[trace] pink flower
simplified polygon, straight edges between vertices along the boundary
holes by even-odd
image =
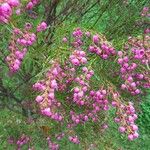
[[[32,2],[29,2],[26,7],[26,9],[31,10],[34,6]]]
[[[0,15],[0,23],[8,23],[8,18],[4,18],[6,17]]]
[[[124,128],[126,127],[121,127],[123,126],[119,127],[119,132],[124,133],[126,129]]]
[[[80,91],[78,87],[76,87],[75,89],[74,87],[74,92],[77,93]]]
[[[138,117],[135,113],[133,116],[133,117],[135,121]]]
[[[15,54],[17,58],[22,60],[24,56],[24,54],[22,52],[18,51],[16,51]]]
[[[51,83],[51,88],[56,89],[57,89],[57,84],[56,80],[52,80]]]
[[[84,121],[88,121],[88,116],[84,116]]]
[[[10,16],[12,14],[12,10],[9,4],[7,3],[3,3],[0,7],[0,11],[2,14],[0,15],[6,16]]]
[[[40,1],[38,0],[31,0],[31,2],[35,5]]]
[[[129,134],[128,136],[128,140],[132,141],[134,138],[133,134]]]
[[[115,118],[114,120],[117,124],[118,122],[119,124],[120,120],[119,118]]]
[[[19,9],[16,10],[16,15],[20,15],[21,14],[21,10]]]
[[[103,124],[102,127],[103,129],[107,129],[108,127],[108,125],[107,124]]]
[[[133,135],[134,140],[135,139],[139,137],[139,135],[136,131]]]
[[[118,56],[121,57],[123,56],[123,52],[122,51],[118,51]]]
[[[113,101],[112,102],[112,106],[115,107],[117,106],[117,102]]]
[[[46,108],[42,110],[41,111],[42,114],[50,117],[52,114],[50,110],[50,108]]]
[[[20,5],[20,4],[19,0],[7,0],[7,3],[12,7],[16,7]]]
[[[75,58],[76,59],[72,59],[71,61],[74,65],[78,66],[80,64],[79,60]]]
[[[41,25],[41,26],[44,30],[48,27],[47,26],[46,22],[42,22]]]
[[[37,27],[37,32],[39,32],[43,31],[47,29],[47,25],[46,22],[44,22],[40,23]]]
[[[81,106],[84,105],[84,101],[80,101],[80,104]]]
[[[140,94],[142,92],[138,89],[136,89],[135,93],[138,94]]]
[[[36,98],[36,102],[40,103],[41,101],[42,103],[43,97],[41,96],[37,96]]]
[[[11,69],[11,71],[15,72],[18,71],[19,67],[19,64],[14,64]]]
[[[131,125],[132,129],[135,131],[139,130],[138,129],[138,126],[136,125]]]
[[[56,76],[57,74],[58,76],[58,71],[55,67],[52,72],[52,74]]]
[[[85,92],[81,91],[78,93],[78,97],[82,98],[84,94],[84,93]]]
[[[134,121],[134,119],[131,115],[130,117],[129,115],[128,120],[130,123]]]
[[[54,93],[49,93],[48,96],[50,99],[54,99],[55,97]]]
[[[148,12],[149,11],[149,7],[144,7],[143,10],[144,12]]]
[[[69,135],[69,140],[75,144],[79,144],[80,142],[77,136],[74,137],[70,136]]]
[[[90,37],[91,33],[90,32],[86,32],[85,35],[88,37]]]
[[[68,40],[65,36],[62,40],[65,44]]]
[[[99,42],[99,36],[98,35],[94,35],[93,38],[93,42],[96,44],[100,43]]]

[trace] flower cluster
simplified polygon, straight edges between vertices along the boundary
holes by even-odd
[[[79,95],[80,97],[80,92],[81,92],[82,97],[79,98],[83,98],[82,99],[74,102],[78,105],[86,108],[84,112],[79,114],[73,111],[70,111],[70,117],[72,121],[72,124],[69,125],[69,127],[73,127],[77,125],[78,124],[83,124],[88,121],[91,120],[94,122],[97,122],[99,119],[99,115],[98,115],[100,111],[107,111],[109,108],[109,103],[106,97],[107,97],[107,93],[106,90],[102,89],[102,90],[86,92],[85,94],[83,91],[83,94],[80,90]],[[75,87],[75,91],[76,90],[80,88]],[[76,94],[75,92],[74,95]],[[72,100],[74,101],[74,99]]]
[[[69,136],[69,141],[75,144],[79,144],[80,142],[77,136]]]
[[[140,87],[149,88],[150,86],[150,77],[148,76],[150,72],[149,65],[150,61],[149,56],[150,56],[149,45],[149,41],[150,37],[148,32],[146,33],[144,33],[144,37],[143,39],[138,38],[130,37],[127,44],[125,46],[125,51],[118,51],[118,56],[119,56],[118,60],[118,64],[121,66],[120,70],[121,78],[125,81],[124,84],[121,85],[121,89],[126,90],[132,94],[132,95],[136,95],[141,93],[141,91]],[[144,42],[143,40],[144,39]]]
[[[50,137],[47,138],[48,144],[48,146],[50,150],[59,150],[59,145],[51,141]]]
[[[36,40],[36,35],[34,33],[28,32],[30,31],[26,29],[29,28],[29,25],[26,25],[25,30],[26,31],[21,31],[20,29],[16,28],[14,29],[12,35],[13,33],[12,37],[9,47],[10,54],[6,57],[6,61],[9,67],[10,71],[10,72],[14,73],[18,71],[21,65],[21,63],[26,54],[27,50],[28,50],[28,46],[29,46],[33,45]]]
[[[133,71],[137,68],[137,64],[135,63],[130,63],[129,65],[129,58],[128,56],[124,56],[119,53],[123,53],[119,51],[118,54],[121,57],[118,60],[118,62],[120,65],[121,66],[120,71],[122,79],[125,81],[124,84],[121,85],[121,89],[123,90],[127,90],[129,92],[133,95],[141,94],[140,93],[141,91],[136,87],[140,84],[138,82],[134,82],[133,75]]]
[[[101,57],[103,60],[104,58],[104,60],[109,58],[109,56],[117,54],[116,53],[116,52],[114,48],[105,42],[104,42],[102,38],[101,39],[99,35],[93,35],[93,45],[90,45],[89,47],[89,51],[92,53],[94,53]]]
[[[149,17],[150,17],[150,14],[149,9],[150,11],[149,7],[144,7],[141,13],[141,17],[142,16],[146,17],[144,16]]]
[[[140,62],[141,63],[146,65],[147,64],[150,62],[149,56],[150,56],[149,44],[150,36],[150,30],[148,27],[147,30],[146,28],[143,36],[143,40],[142,38],[129,37],[128,42],[128,46],[126,43],[127,48],[126,46],[126,49],[131,49],[132,55],[133,55],[133,59],[139,60]]]
[[[135,123],[136,118],[137,120],[137,115],[135,114],[135,110],[133,106],[133,103],[130,102],[126,105],[120,103],[120,101],[118,101],[118,97],[117,95],[117,100],[116,97],[115,98],[116,101],[114,101],[112,102],[112,106],[116,107],[117,109],[116,113],[117,117],[114,120],[115,122],[119,124],[119,129],[118,127],[119,132],[123,133],[127,133],[128,134],[128,138],[129,140],[133,140],[137,138],[138,138],[139,135],[137,131],[138,131],[138,127]]]
[[[37,27],[37,32],[39,32],[43,31],[47,29],[47,24],[45,22],[41,22]]]
[[[29,142],[30,138],[27,136],[23,134],[17,141],[16,143],[17,147],[17,150],[21,150],[21,147]]]
[[[75,112],[71,111],[70,112],[70,117],[72,121],[72,124],[69,124],[68,128],[69,126],[69,128],[74,127],[78,124],[82,124],[88,121],[89,119],[88,115],[83,113],[81,114],[76,114]]]
[[[18,7],[20,4],[19,0],[8,0],[5,2],[4,0],[4,3],[0,4],[0,23],[8,23],[10,19],[10,17],[11,17],[13,12],[13,8]]]
[[[103,90],[94,91],[90,89],[90,84],[89,84],[91,79],[94,74],[94,70],[90,70],[84,65],[88,65],[88,57],[85,51],[82,50],[83,48],[84,43],[78,41],[83,41],[82,37],[83,39],[84,32],[80,30],[82,29],[77,28],[73,33],[74,41],[71,43],[77,43],[72,45],[75,50],[72,53],[69,58],[73,58],[70,60],[73,68],[74,72],[78,71],[81,69],[81,74],[75,75],[71,81],[74,86],[73,89],[73,97],[70,96],[68,99],[69,101],[74,103],[80,107],[84,107],[86,108],[84,112],[79,114],[73,111],[70,111],[70,117],[73,123],[69,124],[69,127],[73,127],[77,125],[78,124],[83,124],[89,120],[90,119],[92,119],[94,123],[95,122],[98,120],[98,114],[100,111],[101,110],[108,110],[108,101],[106,98],[106,94],[107,96],[106,90],[102,89]],[[82,54],[82,56],[86,61],[86,63],[83,63],[79,61],[82,60],[82,58],[76,57],[75,58],[75,54]],[[77,58],[79,60],[77,64],[74,64],[74,61],[71,60]],[[85,36],[87,33],[86,31]],[[89,35],[91,35],[90,32]]]
[[[57,140],[61,140],[65,135],[65,133],[61,133],[59,134],[58,134],[55,136]]]
[[[105,111],[109,109],[109,104],[108,106],[109,102],[107,98],[107,91],[103,89],[96,91],[91,91],[90,94],[94,101],[93,106],[94,113],[96,113],[100,111],[101,110],[105,110]]]
[[[41,114],[42,114],[53,119],[57,121],[62,121],[63,117],[62,115],[54,111],[58,110],[61,105],[61,103],[56,100],[55,96],[55,92],[58,91],[58,84],[57,79],[59,82],[59,79],[63,77],[61,77],[62,73],[63,75],[62,70],[58,64],[54,64],[54,65],[48,72],[46,76],[46,79],[42,81],[35,83],[33,86],[34,89],[39,91],[42,93],[36,97],[36,101],[39,105],[41,110]]]
[[[34,9],[32,8],[37,5],[40,1],[38,0],[31,0],[27,3],[26,8],[28,10]]]
[[[80,28],[75,29],[72,34],[74,39],[72,43],[73,48],[77,48],[77,49],[80,49],[81,46],[83,45],[82,38],[83,37],[83,33],[82,30]],[[63,38],[64,41],[67,42],[66,40],[68,39],[66,37]],[[66,38],[66,40],[64,40]],[[80,55],[80,54],[79,54]],[[81,56],[80,56],[81,57]]]
[[[17,40],[17,43],[22,46],[26,46],[25,47],[33,45],[36,40],[36,35],[33,33],[26,32],[21,35],[20,36]]]
[[[87,63],[87,60],[85,56],[86,56],[86,53],[83,51],[79,50],[75,50],[71,56],[70,55],[70,60],[73,65],[78,66],[82,65]]]
[[[78,124],[83,124],[88,121],[91,120],[94,122],[97,122],[99,119],[99,113],[102,111],[107,111],[109,108],[109,103],[106,97],[107,95],[106,90],[102,89],[101,90],[95,91],[91,90],[91,91],[87,93],[86,91],[86,95],[83,97],[84,101],[82,99],[79,104],[81,105],[79,106],[83,106],[85,107],[85,111],[82,113],[78,114],[72,111],[70,111],[70,117],[73,122],[72,126],[76,126]]]
[[[88,82],[93,75],[94,74],[93,70],[88,70],[88,69],[87,67],[83,67],[82,70],[82,71],[84,75],[80,75],[79,77],[76,77],[74,81],[78,86],[74,87],[73,99],[73,103],[74,102],[80,106],[85,105],[83,104],[88,103],[85,101],[89,98],[86,96],[86,92],[88,91],[89,84]]]

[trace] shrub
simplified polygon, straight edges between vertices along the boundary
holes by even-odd
[[[138,137],[138,127],[134,121],[138,118],[134,107],[139,104],[136,100],[145,88],[150,88],[149,65],[149,39],[150,29],[145,30],[142,37],[130,37],[123,50],[117,51],[107,39],[102,35],[86,29],[76,28],[68,34],[66,31],[64,36],[57,37],[57,29],[54,35],[52,45],[45,43],[44,34],[50,27],[46,22],[37,20],[36,24],[32,24],[25,21],[17,26],[18,21],[10,21],[17,6],[17,18],[27,16],[22,12],[29,13],[36,5],[40,5],[40,2],[35,0],[30,1],[24,8],[18,1],[11,0],[3,3],[0,7],[1,17],[0,15],[1,22],[5,27],[1,29],[9,34],[2,40],[8,44],[7,51],[2,51],[3,58],[1,58],[2,68],[0,82],[1,80],[0,91],[1,97],[3,97],[2,104],[11,110],[18,112],[37,123],[39,118],[43,118],[47,124],[41,127],[45,133],[49,149],[59,149],[59,145],[55,142],[66,136],[69,141],[75,144],[83,143],[76,129],[84,127],[88,123],[98,131],[100,127],[104,129],[108,128],[107,121],[108,111],[112,106],[116,109],[114,121],[118,124],[118,128],[119,132],[128,136],[128,140],[132,141]],[[10,137],[9,141],[16,145],[18,149],[27,144],[31,143],[31,137],[21,133],[15,140]],[[148,9],[144,8],[142,15],[148,17]],[[49,122],[53,127],[52,134],[49,136]]]

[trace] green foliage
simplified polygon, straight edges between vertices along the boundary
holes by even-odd
[[[146,134],[150,135],[150,90],[147,91],[147,96],[145,96],[143,97],[144,101],[145,102],[141,102],[141,107],[139,115],[138,123],[141,129],[142,133],[146,133]]]

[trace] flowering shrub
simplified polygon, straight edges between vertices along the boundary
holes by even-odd
[[[88,122],[92,122],[93,124],[97,124],[102,120],[101,115],[102,114],[106,115],[113,106],[116,110],[114,121],[118,124],[118,129],[121,134],[125,133],[130,141],[138,138],[138,127],[136,124],[137,115],[134,107],[134,103],[130,99],[124,98],[124,94],[135,96],[142,94],[143,88],[150,88],[150,70],[149,66],[150,60],[149,58],[150,54],[149,48],[150,30],[146,29],[142,38],[138,38],[130,37],[128,42],[125,45],[124,50],[118,51],[101,35],[92,31],[86,31],[79,28],[75,28],[71,35],[63,37],[61,45],[63,47],[61,52],[48,63],[48,71],[44,71],[37,82],[34,83],[32,87],[32,99],[34,95],[36,95],[35,100],[36,104],[34,106],[33,113],[36,113],[48,119],[53,123],[58,123],[60,126],[65,128],[65,130],[54,136],[55,140],[60,140],[64,137],[67,137],[69,141],[75,144],[81,144],[80,137],[75,133],[75,129],[78,125],[83,126]],[[23,29],[12,25],[12,31],[8,49],[10,53],[5,60],[11,73],[16,74],[21,70],[22,63],[28,50],[33,47],[35,43],[41,45],[38,42],[38,38],[40,37],[39,32],[45,31],[48,28],[46,22],[41,22],[34,28],[31,23],[26,23]],[[3,2],[0,6],[0,21],[4,24],[11,24],[11,18],[13,9],[21,5],[18,0],[9,0]],[[93,67],[98,63],[98,67],[107,68],[108,62],[112,64],[113,63],[118,67],[114,68],[109,68],[105,70],[106,74],[111,78],[113,77],[109,75],[113,75],[119,82],[114,83],[110,80],[98,74],[96,68]],[[26,144],[30,141],[29,137],[22,135],[16,142],[18,149],[20,149],[22,145]],[[48,135],[47,140],[49,149],[55,150],[59,149],[59,145],[53,142],[51,135]],[[24,9],[30,10],[39,3],[39,1],[31,0],[26,6]],[[147,16],[148,10],[144,9],[142,13],[143,16]],[[59,56],[64,52],[65,57],[62,60]],[[108,124],[103,124],[103,128],[107,128]],[[101,82],[98,81],[102,78]],[[51,55],[47,53],[46,55]]]
[[[0,22],[4,23],[8,23],[9,20],[13,13],[13,10],[14,8],[19,6],[20,4],[19,0],[10,0],[6,1],[4,0],[4,4],[3,2],[0,6]]]

